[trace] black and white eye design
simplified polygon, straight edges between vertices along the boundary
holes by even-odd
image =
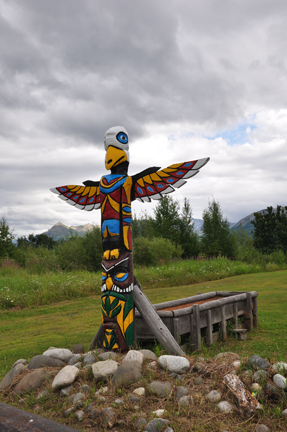
[[[128,138],[127,134],[126,134],[123,132],[119,132],[116,137],[119,142],[123,144],[127,144],[128,142]]]

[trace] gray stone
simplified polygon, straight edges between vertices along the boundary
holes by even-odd
[[[72,408],[69,408],[65,410],[63,414],[65,418],[69,417],[72,412]]]
[[[106,407],[108,408],[104,408],[100,411],[100,415],[104,423],[107,424],[109,428],[112,428],[114,424],[116,415],[114,411],[111,407]]]
[[[76,394],[73,399],[73,404],[77,404],[78,402],[83,400],[85,397],[86,396],[82,393],[80,392]]]
[[[214,390],[210,392],[206,395],[206,396],[209,401],[212,402],[219,402],[221,398],[221,393],[215,390]]]
[[[83,408],[84,404],[82,401],[78,401],[75,405],[75,408],[78,410],[82,408]]]
[[[91,412],[93,408],[93,403],[90,403],[87,408],[87,412]]]
[[[123,360],[123,363],[130,362],[137,362],[141,365],[142,365],[144,357],[144,355],[138,351],[134,350],[130,350],[125,356]]]
[[[135,393],[135,395],[140,397],[145,395],[145,388],[143,387],[138,387],[140,388],[136,388],[133,392],[134,395]]]
[[[58,359],[44,355],[37,355],[33,357],[32,357],[30,361],[29,360],[28,369],[30,370],[34,370],[39,368],[48,367],[64,367],[66,363]]]
[[[284,390],[287,388],[286,382],[286,378],[280,374],[277,374],[273,376],[273,381],[275,385]]]
[[[70,360],[71,357],[73,357],[73,353],[69,350],[64,348],[54,348],[46,351],[42,354],[60,360],[66,363]]]
[[[141,401],[141,398],[137,396],[135,396],[131,394],[129,396],[129,400],[134,403],[137,403]]]
[[[162,430],[168,425],[169,421],[164,419],[158,418],[156,419],[154,419],[146,425],[144,431],[151,432],[158,432]]]
[[[1,391],[9,387],[12,383],[14,378],[20,375],[26,370],[26,366],[21,363],[11,369],[9,373],[7,374],[6,375],[1,382],[0,387],[0,391]]]
[[[221,413],[228,413],[232,412],[233,409],[231,405],[226,401],[221,401],[223,402],[219,402],[217,405]]]
[[[203,379],[200,377],[196,377],[194,381],[194,384],[197,385],[201,385],[203,383]]]
[[[158,358],[158,357],[155,353],[150,350],[146,349],[139,350],[139,351],[142,355],[143,353],[144,359],[154,360],[157,360]]]
[[[38,400],[45,397],[48,397],[49,393],[49,392],[48,390],[45,390],[41,391],[38,395],[36,399]]]
[[[105,402],[106,400],[106,398],[102,396],[100,396],[99,399],[100,402]]]
[[[65,397],[69,396],[72,390],[72,385],[69,385],[61,389],[60,394],[60,396],[65,396]]]
[[[13,365],[11,369],[13,369],[16,365],[20,364],[23,364],[24,366],[28,364],[26,363],[28,363],[26,359],[20,359],[16,361]]]
[[[247,366],[253,370],[255,371],[258,369],[265,370],[269,368],[270,366],[270,364],[263,358],[257,355],[252,355],[247,361]]]
[[[90,386],[85,384],[81,386],[81,390],[84,394],[88,394],[90,391]]]
[[[82,365],[81,362],[78,362],[73,365],[78,368],[79,369],[80,369]],[[85,368],[89,368],[92,366],[85,366]]]
[[[281,416],[281,417],[286,418],[287,418],[287,409],[286,409],[282,411]]]
[[[117,355],[115,352],[109,351],[107,352],[105,352],[98,355],[98,358],[101,360],[106,360],[111,359],[116,360],[118,356]]]
[[[75,416],[78,421],[82,421],[85,415],[84,411],[82,410],[78,411],[76,411],[75,414]]]
[[[68,365],[74,365],[81,361],[82,359],[82,355],[80,354],[74,354],[68,362]]]
[[[174,430],[170,427],[167,428],[167,430],[166,428],[164,432],[174,432]]]
[[[124,404],[124,401],[123,400],[118,398],[117,400],[116,398],[115,402],[114,400],[115,404],[119,405]]]
[[[268,373],[264,370],[260,370],[256,372],[255,372],[253,376],[253,382],[260,384],[266,382],[266,378],[268,378]]]
[[[99,416],[99,412],[97,408],[95,408],[91,410],[89,416],[90,418],[95,419]]]
[[[73,383],[79,374],[79,369],[75,366],[71,366],[67,365],[57,374],[52,383],[52,387],[54,390],[59,389],[63,387],[65,387]]]
[[[147,423],[147,422],[145,418],[141,417],[140,417],[136,423],[135,426],[136,429],[143,428],[141,427]]]
[[[189,392],[188,389],[182,386],[181,386],[177,388],[176,393],[176,399],[178,400],[182,397],[188,395]]]
[[[259,425],[256,427],[254,432],[270,432],[270,430],[266,425],[262,424],[260,425]]]
[[[117,386],[122,386],[120,385],[126,386],[141,379],[142,375],[142,370],[140,365],[139,362],[135,361],[129,361],[121,364],[115,372],[111,380],[112,384],[116,385]]]
[[[43,369],[36,369],[29,374],[22,378],[22,380],[15,386],[14,391],[16,394],[21,395],[38,389],[46,379],[48,375],[46,373]]]
[[[172,387],[171,383],[167,382],[153,381],[155,382],[150,383],[149,385],[149,389],[153,392],[157,394],[158,396],[165,397],[169,396]]]
[[[276,394],[280,394],[281,391],[275,386],[268,382],[265,387],[265,391],[268,393]]]
[[[186,372],[190,367],[190,363],[188,359],[184,357],[178,356],[168,355],[164,355],[159,357],[158,362],[162,368],[169,371],[170,372],[174,372],[178,374],[180,374]]]
[[[92,364],[92,370],[94,378],[96,381],[100,381],[105,379],[111,376],[117,371],[119,364],[113,360],[104,360],[106,361],[101,361]]]
[[[283,373],[287,371],[287,364],[281,361],[279,362],[278,362],[274,364],[273,364],[271,368],[273,372],[278,373],[283,372]]]
[[[89,366],[87,365],[92,365],[96,362],[96,358],[92,355],[91,354],[87,354],[83,356],[83,361],[84,365]]]
[[[75,344],[72,348],[72,352],[75,354],[83,354],[84,352],[84,348],[82,344]]]
[[[182,407],[186,407],[190,405],[193,405],[193,400],[192,396],[183,396],[179,399],[178,404]]]
[[[196,372],[200,372],[205,368],[205,364],[198,362],[193,366],[193,371]]]

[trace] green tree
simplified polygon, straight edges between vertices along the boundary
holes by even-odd
[[[178,201],[174,201],[171,196],[164,196],[158,203],[155,209],[155,222],[156,236],[169,239],[173,243],[179,245],[181,242],[181,235],[180,230],[181,226],[180,215],[180,207]]]
[[[208,204],[208,208],[203,211],[203,223],[201,241],[201,251],[209,257],[214,256],[222,255],[230,258],[234,258],[236,254],[236,241],[234,236],[229,227],[229,223],[226,217],[224,218],[218,202],[214,200]]]
[[[180,217],[180,233],[181,239],[180,243],[183,249],[183,257],[186,258],[198,255],[200,250],[199,236],[194,230],[192,218],[192,210],[189,199],[185,198],[183,206]]]
[[[4,217],[0,220],[0,259],[7,257],[12,257],[15,247],[13,243],[14,235],[12,231],[10,229]]]
[[[285,254],[287,251],[287,206],[283,207],[284,206],[277,205],[276,211],[272,206],[267,208],[267,209],[264,213],[258,212],[254,212],[254,220],[250,222],[254,225],[254,231],[253,235],[254,243],[254,247],[261,252],[265,254],[270,254],[276,250],[282,250]]]
[[[139,216],[135,215],[134,213],[132,226],[133,234],[133,238],[142,237],[148,238],[152,238],[155,237],[155,225],[154,220],[145,210],[145,212],[141,212]]]

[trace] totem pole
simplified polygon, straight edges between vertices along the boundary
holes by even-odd
[[[121,125],[107,130],[104,143],[106,152],[105,168],[112,173],[102,176],[99,182],[88,180],[83,182],[84,186],[76,185],[57,187],[51,190],[68,203],[80,209],[89,211],[101,208],[102,215],[101,226],[103,252],[102,265],[102,316],[103,336],[102,345],[104,349],[125,352],[133,343],[134,335],[133,270],[132,247],[132,225],[131,202],[136,199],[142,202],[160,199],[186,183],[185,179],[192,177],[208,162],[209,158],[174,164],[162,170],[158,167],[151,167],[133,176],[128,176],[129,156],[128,132]]]

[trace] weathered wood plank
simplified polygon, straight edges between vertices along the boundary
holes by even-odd
[[[184,353],[177,342],[172,335],[157,313],[148,299],[142,291],[134,284],[133,296],[134,294],[134,301],[137,308],[146,322],[152,333],[154,333],[156,338],[165,349],[168,353],[176,355],[184,355]]]
[[[174,326],[173,331],[173,336],[177,343],[180,344],[180,339],[179,324],[179,320],[178,318],[174,318],[173,323]]]
[[[201,311],[211,309],[218,307],[219,307],[222,305],[228,304],[240,301],[246,299],[246,293],[242,293],[244,294],[241,294],[224,298],[206,303],[200,305],[200,309]]]
[[[89,350],[92,350],[97,347],[102,347],[102,346],[104,331],[102,324],[99,327],[97,332],[93,339],[89,347]]]
[[[213,328],[211,315],[211,310],[208,310],[207,313],[207,334],[206,341],[208,345],[211,345],[213,343],[212,338],[212,332]]]
[[[233,322],[236,330],[238,327],[238,303],[235,303],[233,306],[234,313],[233,316]]]
[[[157,310],[162,308],[178,306],[188,303],[204,300],[212,298],[216,296],[216,292],[212,292],[206,293],[203,294],[189,297],[170,301],[162,303],[156,304],[154,306]]]
[[[252,306],[252,293],[248,293],[250,292],[246,293],[245,314],[244,312],[244,328],[245,328],[250,331],[253,327],[253,323]]]
[[[193,308],[193,330],[195,338],[195,350],[198,350],[198,352],[201,348],[201,340],[200,321],[200,312],[199,305],[194,305]]]
[[[0,428],[1,432],[21,432],[25,431],[50,432],[79,432],[79,429],[75,429],[31,413],[29,413],[6,404],[0,402]]]
[[[226,319],[225,312],[225,305],[222,305],[221,310],[221,338],[224,342],[227,338]]]

